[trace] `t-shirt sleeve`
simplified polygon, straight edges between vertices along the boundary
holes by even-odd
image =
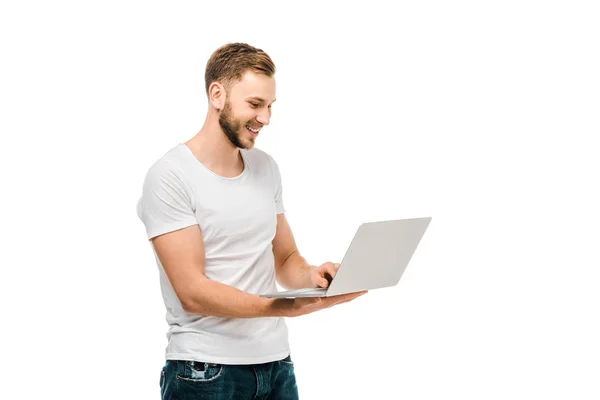
[[[181,178],[181,174],[177,171],[175,167],[167,163],[161,163],[153,166],[148,172],[143,184],[142,195],[137,204],[137,212],[145,227],[149,239],[163,234],[181,229],[198,223],[194,213],[194,202],[189,188]]]
[[[277,164],[273,158],[269,157],[271,163],[274,179],[275,190],[274,191],[274,199],[276,207],[276,213],[278,214],[285,213],[285,210],[283,202],[282,191],[282,184],[280,172]]]

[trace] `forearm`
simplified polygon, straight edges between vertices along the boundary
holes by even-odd
[[[276,271],[276,276],[278,283],[287,289],[295,289],[315,287],[310,278],[310,270],[315,267],[311,265],[297,252],[296,252],[289,256],[286,260]]]
[[[217,281],[207,279],[203,279],[194,294],[188,298],[186,302],[182,304],[185,311],[208,316],[213,316],[227,318],[244,318],[275,317],[286,316],[285,311],[278,307],[273,307],[273,299],[262,298],[254,294],[247,293]]]

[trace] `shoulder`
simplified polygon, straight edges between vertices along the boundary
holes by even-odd
[[[154,182],[170,178],[172,179],[183,180],[183,178],[186,162],[186,157],[184,145],[180,144],[169,150],[149,167],[145,179],[146,182]]]

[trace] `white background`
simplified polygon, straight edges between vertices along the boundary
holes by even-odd
[[[302,399],[596,399],[600,398],[599,243],[598,144],[600,100],[599,14],[591,1],[415,2],[312,3],[264,2],[20,2],[3,2],[0,8],[1,218],[2,398],[121,399],[158,399],[167,328],[156,265],[135,208],[147,168],[173,146],[194,136],[205,119],[204,69],[210,53],[226,42],[243,41],[267,51],[276,63],[277,98],[270,126],[263,130],[256,145],[276,158],[282,172],[286,212],[302,254],[313,264],[340,260],[359,224],[366,221],[429,216],[434,218],[398,287],[371,292],[352,303],[287,321],[300,394]]]

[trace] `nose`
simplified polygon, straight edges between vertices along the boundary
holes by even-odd
[[[259,123],[263,125],[268,125],[270,120],[271,112],[269,108],[268,110],[262,111],[260,113],[256,118]]]

